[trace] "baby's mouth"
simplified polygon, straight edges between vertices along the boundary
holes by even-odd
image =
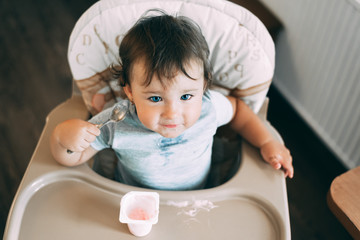
[[[172,129],[177,127],[179,125],[175,124],[163,124],[164,127]]]

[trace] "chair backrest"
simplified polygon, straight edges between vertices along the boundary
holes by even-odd
[[[88,9],[77,22],[70,37],[68,53],[68,59],[75,83],[79,89],[89,110],[94,114],[111,105],[119,95],[120,89],[115,79],[113,79],[109,70],[109,65],[118,63],[118,51],[119,45],[124,35],[147,10],[155,8],[162,9],[167,13],[187,16],[196,22],[201,28],[210,48],[210,59],[213,66],[215,88],[226,95],[231,94],[244,100],[255,112],[259,110],[266,96],[274,71],[275,50],[273,41],[266,28],[257,17],[243,7],[224,0],[119,0],[101,0]]]

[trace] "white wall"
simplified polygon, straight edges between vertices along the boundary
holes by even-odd
[[[360,164],[360,21],[360,7],[359,0],[262,0],[262,3],[268,7],[280,20],[284,26],[284,30],[280,33],[276,42],[276,66],[274,84],[313,129],[343,162],[348,168],[352,168]]]

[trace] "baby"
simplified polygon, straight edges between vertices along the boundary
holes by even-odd
[[[179,190],[198,189],[203,187],[210,169],[213,139],[218,127],[229,123],[233,130],[259,149],[264,160],[276,169],[282,169],[287,177],[293,178],[292,158],[288,149],[274,138],[261,121],[242,100],[229,96],[225,96],[209,89],[212,78],[208,47],[199,27],[190,19],[180,16],[175,17],[162,13],[157,16],[149,16],[141,18],[128,32],[121,43],[119,51],[121,62],[121,70],[114,70],[127,97],[119,103],[127,106],[128,110],[125,118],[122,122],[110,123],[99,129],[95,125],[107,120],[111,114],[111,108],[105,110],[94,117],[89,122],[78,119],[72,119],[59,124],[54,130],[51,137],[51,150],[54,157],[59,163],[68,166],[74,166],[86,162],[99,151],[106,148],[113,148],[118,158],[115,180],[131,185],[164,190]]]

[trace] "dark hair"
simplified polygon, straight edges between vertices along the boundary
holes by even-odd
[[[149,85],[154,74],[156,74],[162,85],[166,85],[168,79],[171,80],[175,77],[178,71],[180,71],[190,78],[196,80],[190,76],[186,71],[186,65],[190,64],[190,60],[195,60],[203,64],[204,78],[205,83],[204,90],[210,86],[212,79],[212,71],[209,59],[209,49],[206,40],[202,34],[199,26],[189,18],[182,16],[170,16],[160,10],[150,10],[141,18],[136,23],[127,33],[120,44],[119,52],[121,69],[116,70],[114,67],[115,77],[119,78],[120,85],[123,86],[130,83],[130,74],[134,63],[140,59],[144,59],[145,63],[145,71],[147,76],[144,80],[144,85]],[[161,14],[156,16],[145,16],[150,12],[156,12]]]

